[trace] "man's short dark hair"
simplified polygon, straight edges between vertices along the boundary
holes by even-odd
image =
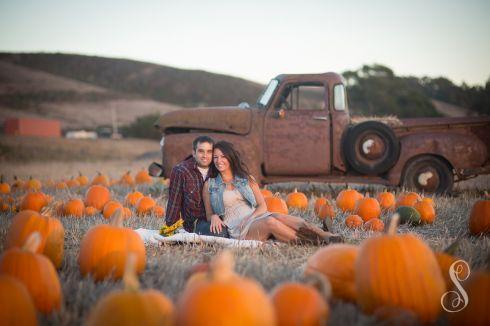
[[[211,137],[207,136],[200,136],[196,138],[195,138],[193,142],[193,151],[196,151],[197,147],[198,144],[203,143],[208,143],[214,146],[214,141]]]

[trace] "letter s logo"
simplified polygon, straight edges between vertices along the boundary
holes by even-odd
[[[441,304],[445,311],[450,312],[458,312],[464,309],[468,304],[469,299],[467,294],[460,283],[468,278],[470,274],[470,270],[469,266],[467,262],[463,260],[457,260],[450,266],[449,271],[449,275],[456,288],[458,291],[453,290],[445,293],[441,298]],[[446,302],[444,301],[449,301],[450,307],[446,307]],[[456,296],[445,300],[448,295]],[[466,269],[467,273],[464,273]]]

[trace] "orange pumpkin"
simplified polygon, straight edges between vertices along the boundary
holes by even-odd
[[[414,192],[406,192],[408,193],[404,193],[400,194],[397,200],[396,205],[397,208],[401,206],[406,206],[413,207],[417,202],[422,200],[421,196],[418,194]]]
[[[343,190],[337,195],[336,202],[338,208],[342,210],[342,212],[354,211],[355,210],[357,201],[363,198],[364,196],[360,193],[353,189],[348,188]]]
[[[162,218],[165,217],[165,210],[162,206],[156,205],[153,209],[153,215],[158,218]]]
[[[384,306],[391,306],[406,309],[415,313],[422,322],[434,322],[442,309],[440,301],[442,296],[446,291],[446,287],[435,257],[431,249],[417,235],[410,233],[396,236],[396,226],[400,217],[396,214],[391,220],[389,234],[367,238],[362,244],[355,265],[355,276],[356,280],[357,302],[365,312],[372,313],[377,309]]]
[[[305,194],[301,192],[298,192],[295,188],[293,193],[288,194],[286,199],[286,203],[289,209],[294,208],[298,209],[305,210],[308,208],[308,200]]]
[[[396,201],[395,195],[393,193],[385,191],[385,192],[378,193],[377,198],[377,199],[382,210],[391,211],[394,209]]]
[[[275,309],[277,321],[279,325],[326,325],[329,315],[329,306],[315,288],[311,286],[295,282],[282,283],[282,284],[275,288],[271,294],[271,298]]]
[[[95,281],[100,281],[106,278],[119,279],[122,277],[127,258],[130,253],[136,253],[137,265],[136,269],[139,274],[144,271],[146,263],[146,250],[142,239],[133,229],[122,227],[123,219],[123,209],[118,209],[115,213],[110,225],[102,224],[92,227],[84,236],[81,242],[78,260],[82,277],[91,274]]]
[[[134,185],[134,180],[130,173],[130,171],[127,171],[121,178],[119,181],[119,182],[121,185],[130,186]]]
[[[33,301],[26,287],[18,280],[14,277],[2,274],[0,277],[0,320],[3,325],[37,325],[36,312]]]
[[[66,182],[62,181],[58,182],[57,182],[55,186],[55,189],[59,190],[63,190],[68,188],[68,186]]]
[[[21,210],[31,210],[39,212],[42,208],[48,204],[48,200],[45,194],[41,192],[27,192],[22,199],[20,206]]]
[[[101,299],[99,301],[91,312],[87,322],[87,326],[104,325],[174,325],[174,319],[175,309],[171,300],[162,293],[154,289],[140,290],[135,268],[136,262],[136,257],[132,254],[128,259],[123,277],[124,289],[112,291]]]
[[[434,221],[436,217],[436,213],[433,205],[427,201],[422,200],[422,201],[417,202],[413,207],[419,212],[421,219],[422,223],[432,224]]]
[[[322,206],[327,203],[329,203],[328,199],[324,197],[320,197],[315,200],[314,209],[315,214],[318,216],[321,206]]]
[[[46,240],[49,230],[49,223],[47,219],[42,217],[38,212],[30,210],[22,210],[13,217],[12,222],[6,236],[5,249],[16,247],[21,247],[32,233],[37,231],[42,235],[40,244],[37,249],[37,253],[42,253],[46,244]]]
[[[152,179],[151,177],[146,170],[142,169],[136,174],[135,179],[135,183],[138,184],[150,184],[152,183]]]
[[[384,231],[384,227],[385,227],[384,223],[381,219],[377,218],[373,218],[364,223],[363,228],[367,231],[371,231],[380,232]]]
[[[106,203],[111,199],[111,195],[109,190],[105,187],[100,185],[92,185],[94,186],[90,186],[86,193],[85,198],[85,205],[94,207],[100,211],[101,211]]]
[[[9,184],[5,182],[4,181],[3,175],[1,175],[0,178],[0,194],[9,194],[11,192],[11,188]]]
[[[6,250],[0,258],[0,273],[9,275],[14,277],[24,284],[31,296],[37,309],[41,312],[47,314],[60,309],[62,298],[62,294],[60,282],[56,271],[51,261],[45,256],[36,253],[41,242],[41,233],[35,232],[30,235],[22,249],[17,247]]]
[[[326,204],[322,205],[317,216],[322,220],[324,220],[327,218],[334,219],[335,215],[335,212],[333,207],[328,201]]]
[[[371,198],[367,196],[366,197],[358,200],[356,204],[356,208],[355,213],[361,217],[364,221],[369,221],[370,219],[379,218],[379,217],[381,213],[381,208],[378,202],[375,198]]]
[[[152,198],[148,196],[144,196],[138,200],[136,207],[136,212],[139,216],[143,216],[151,214],[152,211],[156,204],[155,200]]]
[[[356,215],[350,215],[346,217],[345,223],[348,228],[354,229],[358,228],[362,226],[364,222],[360,216]]]
[[[234,325],[238,323],[242,325],[275,325],[275,314],[273,305],[262,286],[252,279],[240,277],[233,272],[233,258],[230,252],[222,252],[211,264],[211,271],[209,277],[185,288],[177,304],[177,318],[176,325],[186,326],[191,325]]]
[[[97,208],[91,206],[87,206],[85,209],[84,214],[88,216],[93,216],[100,212]]]
[[[137,191],[135,191],[127,194],[125,198],[125,204],[131,206],[131,207],[135,207],[138,200],[144,196],[141,192]]]
[[[446,284],[446,289],[450,289],[454,287],[454,283],[451,281],[449,272],[451,265],[458,261],[462,259],[443,252],[434,252],[443,277]],[[459,268],[458,271],[461,271],[458,276],[459,279],[464,280],[468,278],[470,272],[465,264],[459,261],[455,266],[455,268]]]
[[[490,271],[488,270],[480,270],[472,271],[470,277],[463,283],[463,287],[468,297],[467,306],[459,312],[446,313],[450,325],[490,325],[490,306],[488,298],[488,294],[490,293]],[[451,307],[449,303],[447,307]]]
[[[131,217],[132,216],[132,212],[129,208],[125,207],[123,207],[123,215],[125,219],[127,219]]]
[[[265,198],[273,196],[273,193],[264,186],[264,188],[260,190],[262,194],[263,197]]]
[[[63,214],[67,216],[80,217],[84,215],[85,210],[85,206],[82,200],[78,199],[71,199],[63,205]]]
[[[469,227],[470,233],[474,235],[485,234],[490,234],[490,200],[478,200],[473,206],[472,210],[470,214],[469,223]]]
[[[79,182],[80,186],[85,186],[89,184],[89,180],[87,176],[83,175],[80,171],[79,174],[79,175],[76,180]]]
[[[110,186],[110,182],[108,177],[100,172],[97,172],[97,174],[92,181],[91,185],[100,185],[105,187],[109,187]]]
[[[274,196],[270,197],[264,198],[265,201],[267,206],[267,210],[272,213],[277,213],[286,215],[289,213],[288,208],[285,201],[281,198],[280,199],[279,194],[275,194]]]
[[[355,273],[354,263],[358,255],[359,250],[358,246],[347,244],[334,244],[317,250],[307,261],[304,273],[306,275],[310,275],[319,272],[328,278],[332,287],[332,294],[336,297],[343,300],[352,301],[352,302],[356,300]]]
[[[14,176],[14,181],[12,185],[11,190],[16,190],[24,188],[24,186],[25,182],[21,179],[20,179],[16,176]]]
[[[122,204],[117,201],[111,200],[104,205],[103,211],[103,215],[105,219],[109,219],[114,213],[117,209],[123,209],[123,208]],[[123,214],[124,216],[124,211]]]
[[[42,183],[38,180],[31,177],[33,176],[31,176],[28,181],[24,183],[25,190],[30,191],[40,191],[41,187],[42,189]]]
[[[77,180],[72,177],[72,178],[67,181],[66,183],[69,188],[75,188],[80,186],[80,184]]]

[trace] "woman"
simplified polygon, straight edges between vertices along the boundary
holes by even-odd
[[[213,158],[214,165],[211,165],[210,177],[205,183],[203,189],[203,197],[207,218],[211,225],[211,232],[218,233],[222,231],[223,227],[227,225],[230,238],[265,241],[272,236],[279,241],[286,242],[304,241],[325,243],[342,242],[342,237],[322,230],[298,217],[294,216],[268,212],[266,204],[258,185],[242,161],[239,154],[230,142],[220,141],[214,145]]]

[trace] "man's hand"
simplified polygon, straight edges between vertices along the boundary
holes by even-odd
[[[224,223],[220,218],[218,215],[214,214],[211,217],[211,221],[210,231],[217,234],[222,232],[222,229],[224,225]]]

